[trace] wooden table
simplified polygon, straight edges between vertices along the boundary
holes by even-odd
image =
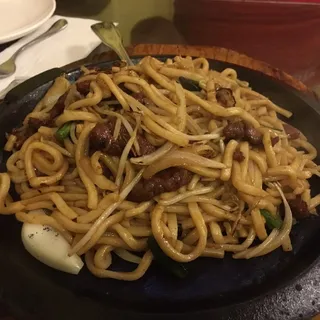
[[[187,44],[226,47],[267,62],[291,74],[311,87],[320,86],[320,6],[319,0],[313,0],[319,5],[302,4],[306,1],[264,1],[200,0],[175,0],[174,15],[175,26],[185,39]]]

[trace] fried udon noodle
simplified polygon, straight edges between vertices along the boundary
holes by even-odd
[[[163,62],[151,57],[145,57],[136,66],[126,66],[123,62],[110,70],[82,69],[83,75],[72,85],[64,76],[57,78],[44,97],[26,117],[21,128],[14,129],[8,138],[5,150],[13,152],[7,162],[7,173],[1,173],[0,210],[2,214],[14,214],[19,221],[50,226],[62,235],[71,246],[70,254],[84,255],[87,267],[97,277],[125,280],[137,280],[145,274],[155,255],[148,244],[151,236],[166,256],[178,262],[189,262],[201,257],[222,258],[230,251],[235,259],[259,257],[281,247],[285,251],[292,250],[289,234],[295,220],[316,213],[315,208],[320,204],[320,196],[311,197],[308,179],[313,175],[319,176],[319,168],[313,161],[317,155],[316,150],[301,132],[282,121],[278,115],[290,118],[290,112],[272,103],[269,99],[250,89],[249,84],[238,79],[235,69],[226,69],[220,73],[210,69],[208,61],[204,58],[176,57]],[[138,266],[131,272],[111,271],[112,253]],[[20,197],[15,203],[8,193],[11,181]],[[285,209],[279,210],[283,202]]]

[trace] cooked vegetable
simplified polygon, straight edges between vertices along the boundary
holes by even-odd
[[[281,227],[283,222],[281,218],[279,217],[274,216],[268,211],[264,209],[260,209],[260,211],[261,215],[265,218],[267,226],[270,229],[275,229],[273,228],[280,229]]]
[[[182,77],[179,77],[179,81],[183,88],[190,91],[201,91],[201,87],[199,86],[199,82],[197,81]]]
[[[69,136],[70,132],[70,130],[72,122],[68,122],[63,125],[63,126],[58,129],[55,136],[56,136],[57,140],[61,141],[62,142]]]
[[[43,263],[55,269],[72,274],[78,274],[84,265],[80,257],[76,253],[69,257],[68,253],[71,247],[67,240],[56,230],[49,226],[37,224],[24,223],[21,232],[21,236],[24,247],[30,254]]]
[[[173,260],[166,255],[165,254],[161,249],[156,240],[152,235],[148,239],[148,246],[150,250],[151,250],[156,261],[166,270],[174,275],[179,278],[184,278],[186,277],[188,272],[184,265]]]

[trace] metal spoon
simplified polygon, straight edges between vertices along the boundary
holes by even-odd
[[[128,65],[134,65],[123,45],[123,43],[121,35],[119,31],[116,27],[114,23],[110,22],[103,22],[92,25],[91,28],[93,31],[100,39],[105,45],[115,51],[116,53],[120,58],[122,60],[126,61]]]
[[[62,30],[66,27],[68,23],[67,20],[63,19],[59,19],[44,33],[39,36],[26,44],[23,46],[12,55],[8,60],[1,64],[0,65],[0,79],[5,78],[13,74],[16,70],[16,66],[15,61],[18,55],[26,49],[35,44],[53,35]]]

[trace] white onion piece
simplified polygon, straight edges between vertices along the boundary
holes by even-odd
[[[62,235],[51,227],[43,225],[24,223],[22,228],[21,235],[22,241],[26,250],[34,257],[41,262],[55,269],[72,274],[78,274],[84,265],[81,259],[76,253],[71,256],[67,256],[70,249],[69,243],[64,239]]]

